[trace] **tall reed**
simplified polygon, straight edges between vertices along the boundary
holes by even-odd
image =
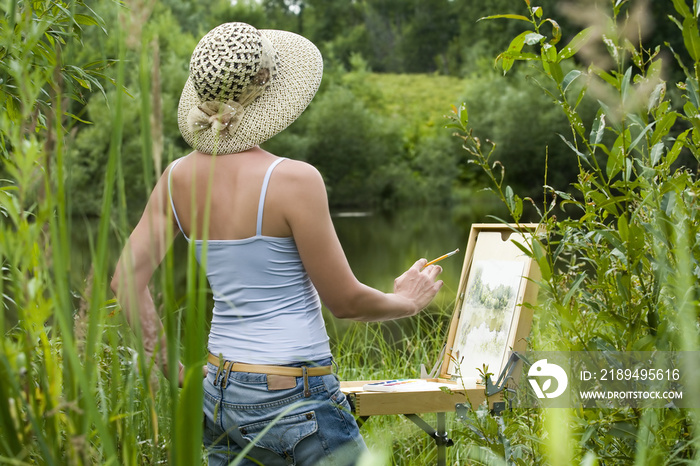
[[[90,242],[90,270],[85,281],[77,280],[71,238],[82,227],[71,216],[71,178],[65,154],[71,139],[66,129],[74,124],[66,104],[69,97],[79,100],[75,84],[101,89],[102,77],[70,62],[72,46],[82,39],[74,25],[105,27],[104,22],[82,2],[9,2],[3,3],[2,46],[6,54],[1,70],[4,86],[0,95],[5,111],[0,118],[0,133],[3,143],[0,195],[0,248],[2,311],[0,315],[0,375],[5,382],[0,385],[0,461],[12,464],[202,464],[201,431],[201,373],[203,330],[195,308],[203,309],[201,280],[198,276],[197,302],[188,304],[185,318],[188,326],[184,356],[188,371],[183,391],[143,363],[143,348],[128,329],[107,285],[114,265],[113,243],[128,232],[125,195],[127,187],[121,160],[126,49],[121,27],[109,31],[122,37],[116,76],[117,92],[110,93],[112,140],[105,162],[101,217]],[[167,304],[166,326],[171,337],[170,358],[180,359],[180,303],[175,302],[172,274],[163,275],[163,297]],[[145,157],[144,171],[153,173],[153,158]],[[149,92],[140,94],[146,109]],[[49,94],[51,106],[45,104],[45,94]]]

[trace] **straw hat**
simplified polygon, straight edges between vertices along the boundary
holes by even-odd
[[[290,32],[274,30],[259,30],[245,23],[225,23],[213,29],[202,38],[193,52],[190,63],[190,73],[181,96],[178,109],[178,124],[184,139],[194,149],[207,154],[226,154],[244,151],[267,140],[290,125],[307,107],[320,85],[323,68],[322,58],[317,48],[305,38]]]

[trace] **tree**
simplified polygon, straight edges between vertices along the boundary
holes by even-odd
[[[408,23],[403,30],[396,52],[400,57],[403,72],[412,73],[418,72],[422,73],[440,71],[446,74],[448,67],[445,54],[447,45],[458,32],[458,26],[457,17],[452,14],[452,4],[447,0],[439,0],[430,2],[416,1],[413,6],[413,11]]]

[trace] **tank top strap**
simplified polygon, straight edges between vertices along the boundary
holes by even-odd
[[[264,178],[263,183],[261,190],[257,215],[256,236],[262,236],[262,226],[264,206],[266,194],[269,182],[272,172],[277,165],[287,158],[277,158],[268,168]]]
[[[172,194],[171,184],[172,172],[175,167],[182,159],[181,157],[173,162],[169,169],[167,187],[168,185],[168,194],[171,206],[172,211],[178,227],[187,241],[189,241],[188,237],[185,233],[183,229],[178,216],[176,210],[173,199]]]

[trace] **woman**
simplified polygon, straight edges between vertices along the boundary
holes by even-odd
[[[332,368],[331,352],[321,312],[321,299],[335,317],[366,321],[388,320],[415,315],[428,305],[443,284],[435,279],[442,269],[421,259],[395,281],[394,293],[384,293],[360,283],[351,271],[331,222],[324,183],[318,171],[306,163],[277,157],[257,146],[292,123],[308,105],[320,84],[323,60],[315,46],[302,37],[285,31],[258,30],[244,23],[227,23],[216,28],[203,37],[192,54],[189,77],[180,100],[178,112],[180,131],[195,151],[169,165],[155,187],[119,261],[112,286],[129,319],[139,316],[146,351],[163,367],[166,362],[162,328],[147,287],[153,273],[178,232],[195,243],[198,259],[206,271],[215,302],[208,344],[209,356],[208,371],[204,383],[205,440],[211,464],[227,464],[251,441],[255,441],[250,464],[315,464],[327,460],[350,465],[366,449]]]

